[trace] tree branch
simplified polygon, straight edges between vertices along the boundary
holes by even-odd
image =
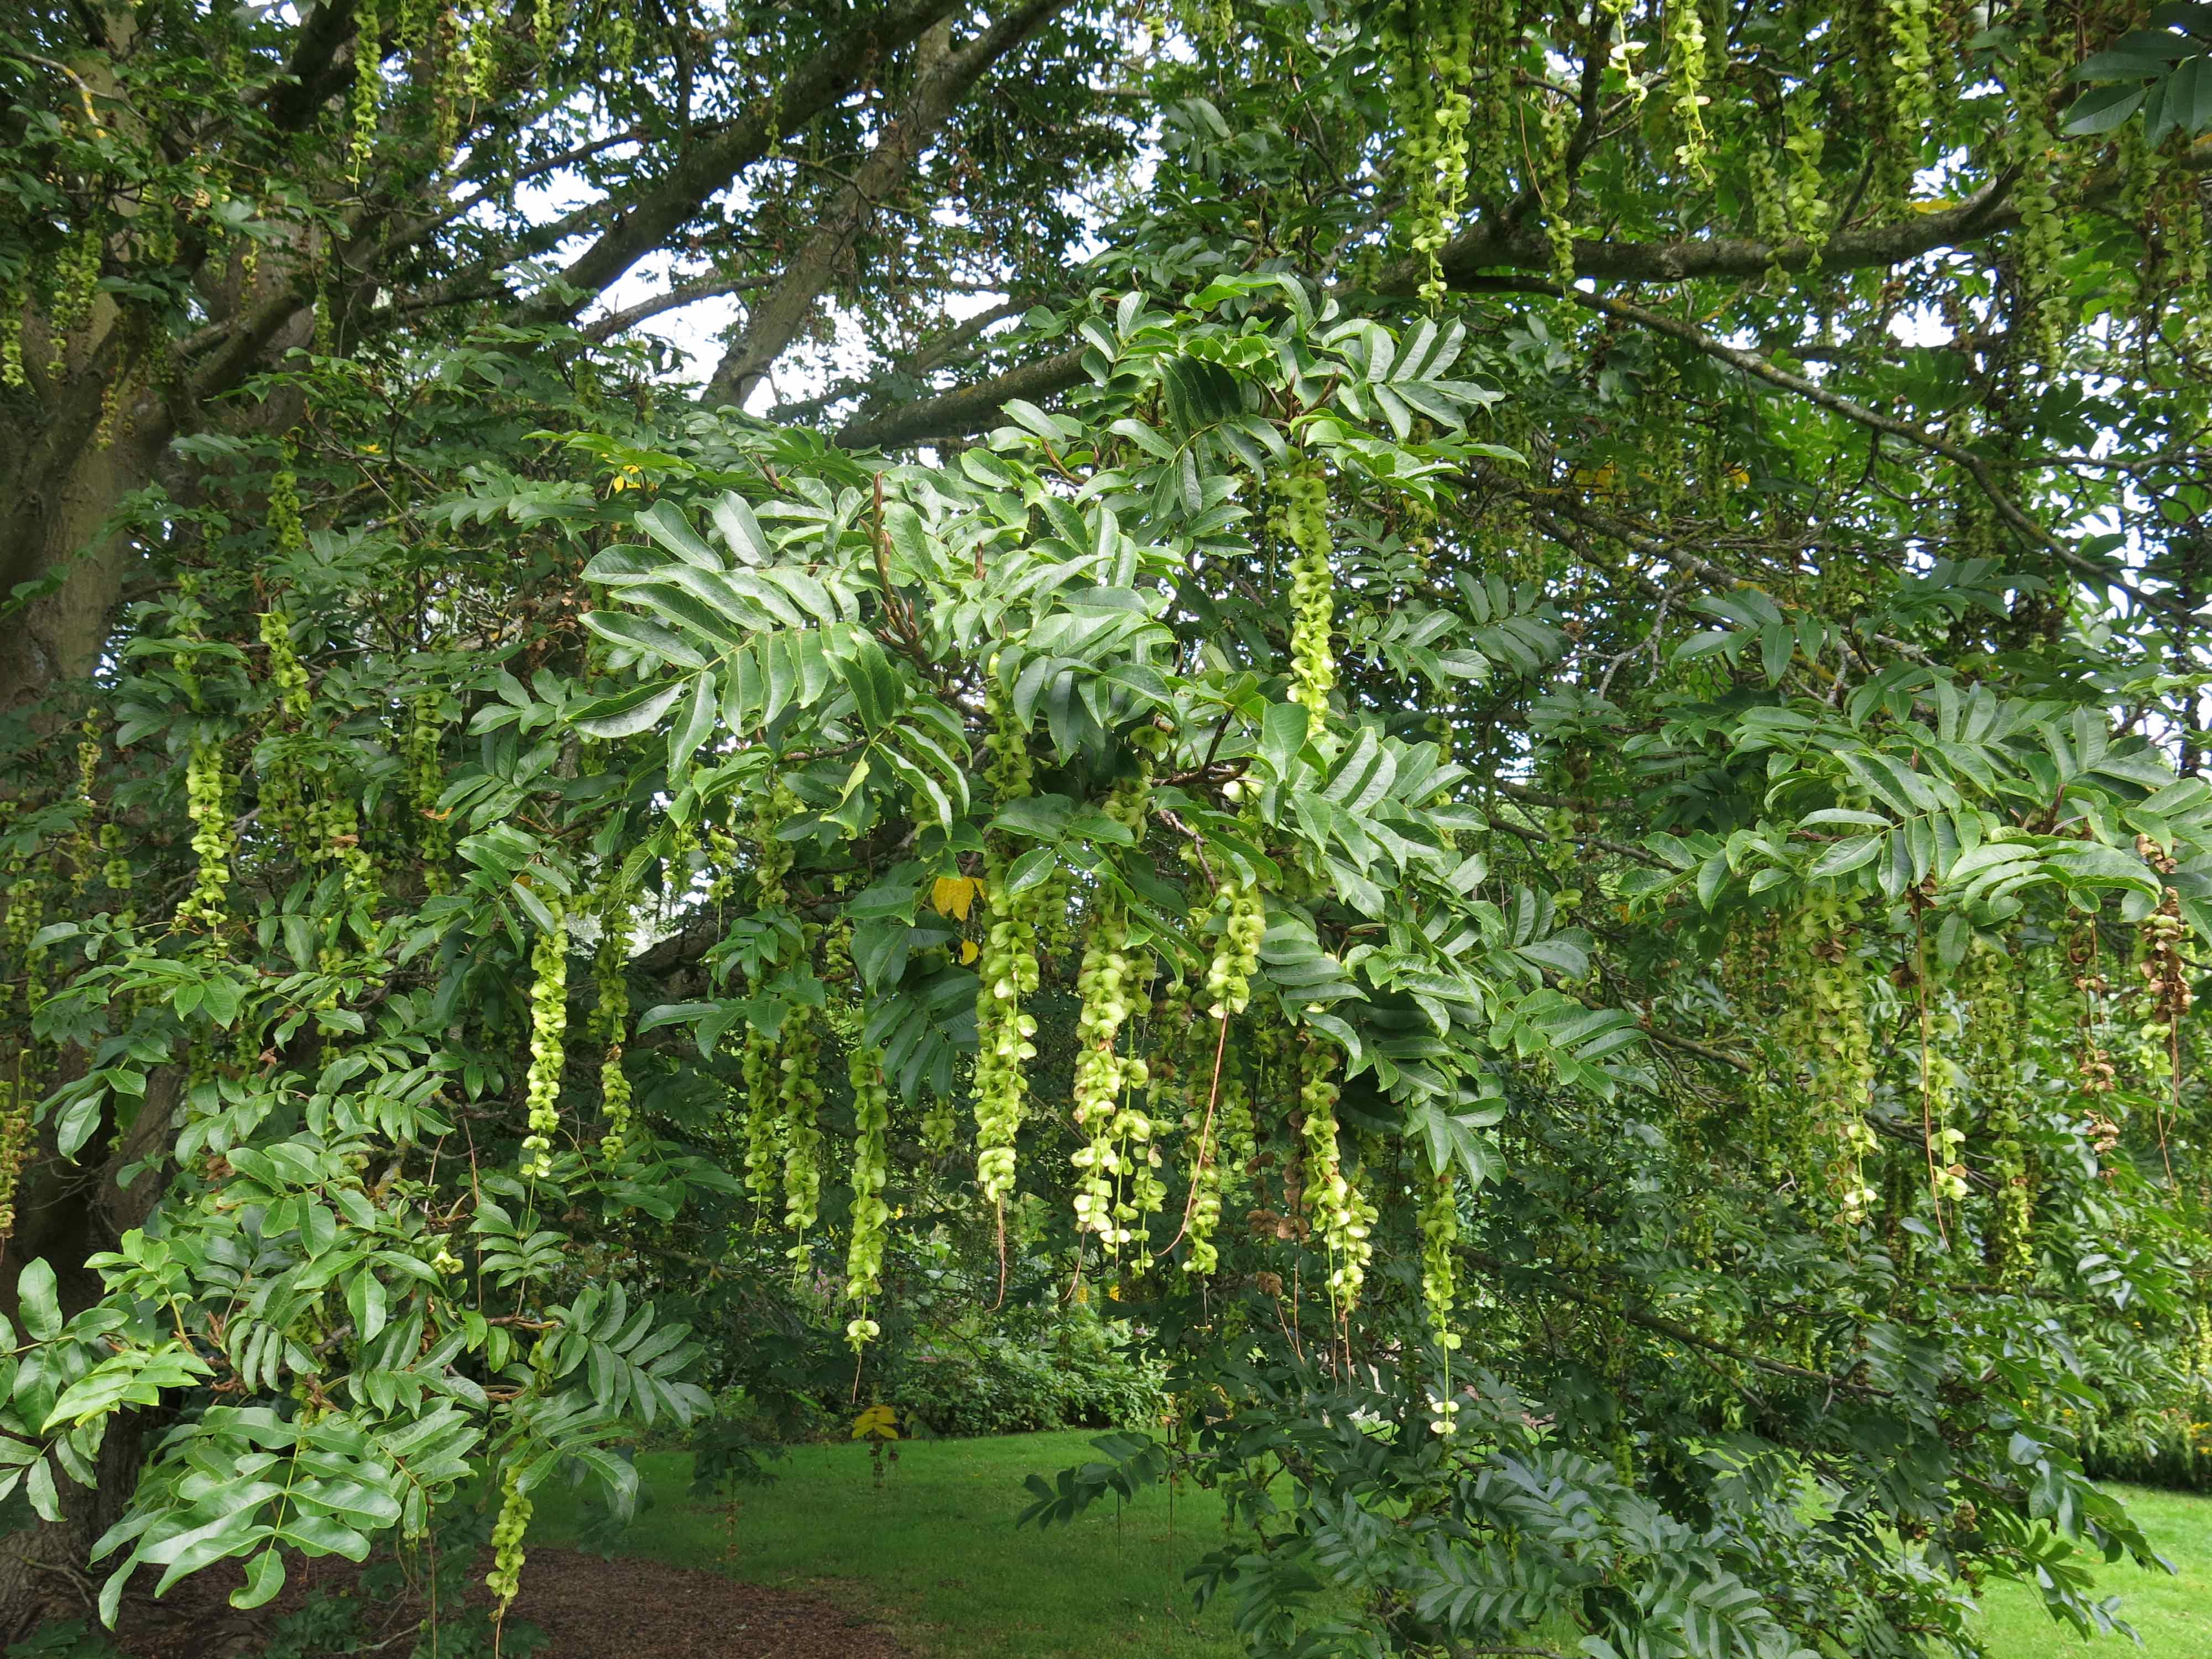
[[[524,322],[568,321],[648,252],[660,246],[746,167],[763,158],[776,138],[795,132],[841,100],[857,85],[867,64],[911,42],[956,9],[959,0],[892,0],[827,40],[769,98],[708,142],[679,155],[663,178],[642,185],[617,220],[560,273],[558,280],[520,310]]]
[[[847,380],[815,396],[777,405],[769,412],[769,419],[781,423],[804,421],[837,404],[854,398],[867,398],[890,376],[918,377],[941,365],[996,323],[1023,314],[1035,301],[1018,296],[964,320],[944,334],[902,358],[894,360],[884,374],[869,380]]]
[[[1613,297],[1534,278],[1476,278],[1474,285],[1485,289],[1539,295],[1559,298],[1682,342],[1723,363],[1878,433],[1893,436],[1952,462],[1969,476],[2007,522],[2024,538],[2053,555],[2086,580],[2117,587],[2148,608],[2171,608],[2160,597],[2149,595],[2121,576],[2075,552],[2027,514],[2007,494],[1989,459],[1915,423],[1880,412],[1778,365],[1752,351],[1720,340],[1694,325]]]
[[[980,431],[995,422],[1004,402],[1015,398],[1034,400],[1057,395],[1086,379],[1081,358],[1090,348],[1083,345],[1005,372],[986,381],[945,392],[879,413],[855,417],[836,434],[836,442],[847,448],[893,447]]]
[[[1757,278],[1773,268],[1796,272],[1890,265],[2016,228],[2020,213],[2008,198],[2014,174],[2002,173],[1960,203],[1881,225],[1838,231],[1819,251],[1801,239],[1776,243],[1745,238],[1699,238],[1658,244],[1585,239],[1576,244],[1578,276],[1638,282],[1674,282],[1696,277]],[[992,423],[1006,397],[1035,400],[1063,392],[1082,380],[1079,349],[1010,371],[996,380],[854,419],[836,436],[847,447],[894,447],[971,433]],[[1526,289],[1485,274],[1498,270],[1550,270],[1553,260],[1541,230],[1504,233],[1478,226],[1452,240],[1440,255],[1449,283],[1462,291],[1559,291],[1549,284]],[[2073,554],[2022,514],[2015,527],[2100,582],[2113,581],[2110,573]],[[1406,260],[1383,274],[1376,292],[1411,295],[1425,277],[1425,266]],[[2117,198],[2123,184],[2116,169],[2094,173],[2081,191],[2081,204],[2094,207]],[[2197,173],[2212,171],[2212,138],[2201,139],[2180,158],[2179,166]],[[1957,460],[1986,491],[1994,478],[1990,462],[1975,457]],[[1915,427],[1898,434],[1942,443]],[[1595,299],[1576,292],[1578,303]]]
[[[1886,1396],[1888,1391],[1870,1384],[1853,1382],[1842,1376],[1784,1362],[1768,1359],[1711,1338],[1664,1317],[1595,1295],[1565,1282],[1558,1275],[1528,1265],[1512,1263],[1479,1250],[1462,1246],[1459,1252],[1488,1272],[1498,1273],[1517,1273],[1541,1278],[1543,1291],[1613,1313],[1628,1322],[1689,1346],[1736,1360],[1765,1373],[1873,1396]]]
[[[710,298],[738,293],[765,285],[771,279],[767,276],[733,277],[715,274],[677,285],[663,294],[599,319],[580,329],[584,339],[601,343],[652,317]]]
[[[802,328],[824,289],[870,218],[872,206],[902,181],[951,114],[982,75],[1068,3],[1070,0],[1023,0],[963,47],[951,47],[949,23],[936,24],[924,37],[922,64],[907,101],[788,267],[778,285],[753,308],[744,336],[727,350],[702,398],[708,405],[743,404]]]

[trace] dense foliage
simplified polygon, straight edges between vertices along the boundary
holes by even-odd
[[[319,6],[304,15],[152,0],[137,9],[28,6],[0,38],[10,605],[0,1173],[15,1268],[0,1461],[46,1525],[21,1558],[98,1567],[100,1604],[216,1569],[265,1602],[297,1553],[353,1557],[488,1492],[495,1593],[512,1597],[537,1490],[563,1478],[628,1494],[627,1438],[697,1417],[726,1382],[819,1399],[827,1328],[849,1401],[927,1407],[915,1369],[975,1303],[1110,1307],[1166,1369],[1168,1408],[1116,1469],[1047,1486],[1040,1520],[1176,1461],[1229,1492],[1241,1534],[1200,1574],[1261,1654],[1481,1652],[1571,1627],[1588,1656],[1972,1653],[1976,1588],[2023,1578],[2082,1629],[2112,1622],[2090,1565],[2149,1547],[2082,1461],[2212,1415],[2212,1189],[2197,967],[2212,911],[2201,609],[2207,597],[2206,9],[1881,3],[1447,10],[1421,3],[967,11]],[[743,296],[703,398],[635,330],[679,304]],[[757,415],[769,368],[846,322],[855,375]],[[27,1571],[0,1612],[27,1619],[52,1586]]]

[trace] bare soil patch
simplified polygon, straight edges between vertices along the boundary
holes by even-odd
[[[818,1595],[744,1583],[714,1571],[679,1567],[641,1558],[608,1559],[566,1548],[531,1549],[510,1620],[534,1623],[550,1638],[535,1659],[908,1659],[909,1653],[875,1619]],[[301,1607],[313,1591],[357,1595],[357,1571],[343,1561],[293,1562],[288,1587],[270,1607],[243,1613],[227,1605],[236,1580],[215,1571],[195,1576],[159,1601],[135,1597],[125,1603],[116,1640],[138,1659],[210,1659],[258,1651],[277,1618]],[[422,1617],[422,1607],[395,1605],[369,1609],[371,1627],[396,1637]],[[405,1655],[413,1644],[403,1636],[383,1652]],[[488,1601],[478,1571],[470,1599]]]

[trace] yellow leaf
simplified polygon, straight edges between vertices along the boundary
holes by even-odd
[[[939,914],[965,921],[984,884],[975,878],[955,876],[938,878],[933,884],[931,903]]]
[[[963,965],[974,963],[980,953],[978,945],[971,939],[963,939],[960,943],[960,959]]]
[[[898,1438],[896,1411],[890,1405],[876,1404],[866,1409],[854,1419],[850,1438],[856,1439],[872,1437],[888,1440]]]

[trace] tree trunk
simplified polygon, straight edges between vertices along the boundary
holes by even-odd
[[[89,1559],[94,1544],[121,1516],[135,1486],[148,1435],[156,1419],[154,1413],[133,1410],[118,1413],[110,1423],[97,1460],[98,1485],[88,1490],[65,1480],[57,1484],[63,1519],[52,1523],[36,1522],[0,1539],[0,1643],[15,1642],[46,1619],[82,1619],[93,1623],[101,1574],[94,1570]]]
[[[94,1254],[115,1248],[124,1233],[143,1224],[168,1183],[163,1148],[171,1134],[182,1075],[172,1066],[154,1073],[137,1115],[102,1164],[88,1168],[57,1157],[49,1125],[18,1189],[16,1225],[6,1245],[7,1272],[0,1273],[0,1310],[21,1325],[15,1285],[21,1264],[43,1256],[55,1270],[64,1312],[71,1316],[99,1299],[100,1278],[84,1265]],[[63,1518],[58,1522],[33,1522],[0,1538],[0,1645],[17,1638],[44,1618],[92,1616],[100,1580],[91,1564],[92,1546],[122,1515],[134,1490],[148,1440],[163,1413],[132,1410],[112,1418],[95,1462],[97,1484],[87,1489],[63,1477],[56,1484]],[[146,1164],[128,1187],[118,1184],[118,1173],[135,1162]],[[112,1132],[93,1144],[110,1145]]]
[[[149,398],[137,419],[105,447],[89,443],[46,478],[20,481],[0,512],[15,528],[5,581],[7,591],[23,582],[50,584],[48,591],[32,599],[0,638],[0,714],[22,714],[57,686],[85,678],[96,665],[118,599],[137,557],[127,536],[100,534],[123,500],[150,482],[172,434],[166,410]]]

